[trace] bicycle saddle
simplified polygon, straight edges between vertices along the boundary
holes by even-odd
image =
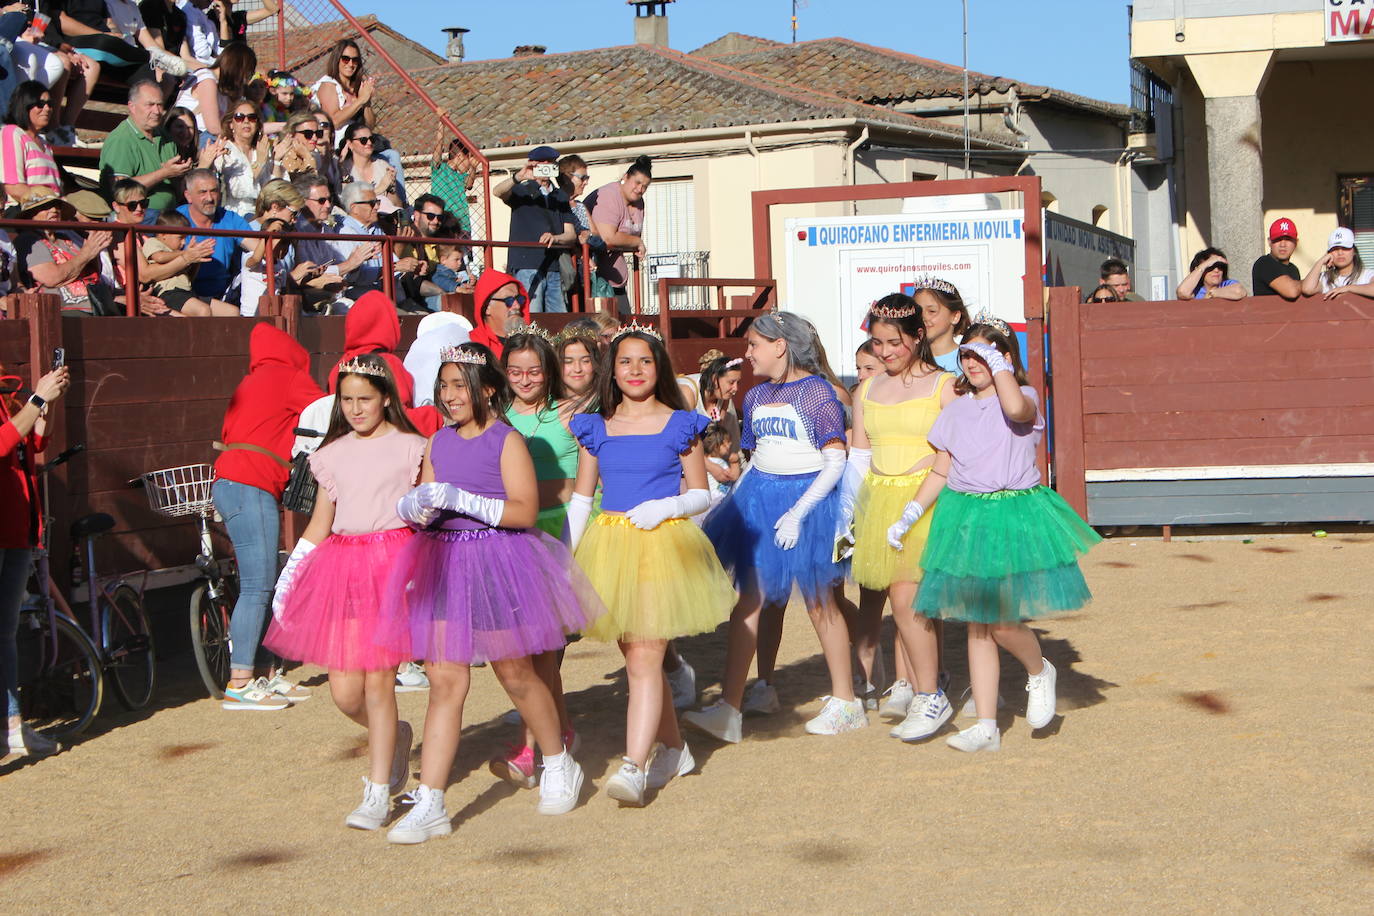
[[[111,531],[115,526],[115,521],[112,516],[104,513],[96,513],[79,518],[71,526],[71,538],[78,540],[89,537],[94,537]]]

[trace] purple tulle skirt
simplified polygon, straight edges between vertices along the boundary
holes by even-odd
[[[527,656],[563,648],[567,635],[578,632],[606,611],[599,597],[565,545],[538,529],[482,529],[459,531],[439,530],[423,531],[410,541],[399,557],[387,590],[389,598],[409,620],[408,638],[401,641],[417,660],[468,664]]]
[[[273,621],[263,641],[264,647],[282,657],[337,670],[381,670],[411,659],[404,610],[386,595],[386,587],[398,559],[409,542],[415,540],[412,530],[405,528],[360,535],[331,534],[301,561],[281,616]]]

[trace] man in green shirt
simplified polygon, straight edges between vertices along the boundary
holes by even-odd
[[[131,84],[128,104],[129,116],[108,135],[101,149],[99,160],[102,188],[107,199],[112,199],[113,183],[120,178],[132,178],[145,187],[150,211],[158,211],[176,206],[177,202],[173,181],[186,173],[193,165],[191,160],[180,155],[174,143],[161,132],[160,125],[165,112],[163,97],[156,83],[149,80],[141,80]]]

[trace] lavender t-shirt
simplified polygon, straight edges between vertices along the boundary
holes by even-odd
[[[1032,488],[1042,483],[1036,463],[1036,451],[1044,429],[1044,421],[1038,409],[1038,398],[1033,388],[1022,386],[1020,390],[1036,407],[1035,420],[1028,423],[1014,423],[1006,419],[996,395],[976,400],[971,393],[959,397],[941,411],[927,438],[934,448],[951,452],[952,464],[948,484],[951,489],[962,492],[979,493]]]

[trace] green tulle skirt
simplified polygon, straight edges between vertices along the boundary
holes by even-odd
[[[921,562],[925,574],[913,608],[924,616],[980,623],[1009,623],[1079,609],[1092,598],[1076,559],[1102,539],[1055,492],[1042,486],[1024,490],[1010,490],[984,494],[966,493],[947,488],[941,493]]]

